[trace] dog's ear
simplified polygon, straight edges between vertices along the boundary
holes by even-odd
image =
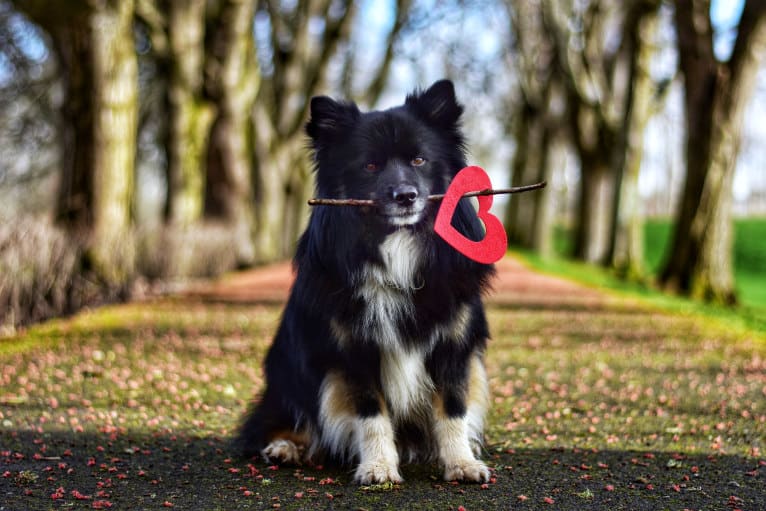
[[[310,108],[310,118],[305,127],[307,133],[317,145],[323,141],[330,141],[344,134],[354,126],[360,115],[358,108],[354,103],[339,102],[325,96],[318,96],[311,99]]]
[[[452,82],[448,80],[441,80],[436,82],[424,91],[417,91],[407,96],[405,106],[411,109],[424,120],[435,126],[448,128],[455,127],[458,123],[463,111],[463,107],[457,102],[454,86]]]

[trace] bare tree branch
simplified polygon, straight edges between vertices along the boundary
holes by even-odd
[[[753,59],[758,53],[763,51],[766,44],[766,3],[762,0],[747,0],[742,13],[733,50],[728,63],[728,68],[732,83],[740,83],[740,77],[745,70],[752,68],[748,61]]]
[[[317,94],[326,74],[329,60],[335,53],[340,42],[348,39],[356,3],[347,0],[342,3],[342,12],[335,18],[329,15],[333,3],[329,0],[324,11],[326,25],[320,45],[321,49],[319,57],[308,64],[308,71],[306,75],[305,99]],[[289,128],[288,133],[294,133],[300,130],[309,108],[309,101],[304,100],[300,109]]]
[[[385,45],[386,51],[380,64],[377,70],[373,73],[374,77],[368,86],[363,97],[365,102],[369,105],[375,104],[379,99],[382,93],[389,75],[391,64],[393,60],[395,44],[401,33],[409,17],[412,0],[397,0],[395,4],[394,24],[386,39]]]
[[[515,194],[546,188],[547,184],[544,180],[543,182],[516,187],[501,189],[485,189],[464,193],[460,198],[466,198],[504,194]],[[312,206],[322,205],[339,206],[374,206],[378,204],[378,201],[370,199],[342,199],[320,198],[312,198],[307,203]],[[446,194],[435,194],[427,196],[426,200],[431,201],[439,201],[445,198]]]

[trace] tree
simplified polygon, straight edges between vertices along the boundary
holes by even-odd
[[[636,0],[626,3],[591,0],[587,2],[557,2],[546,0],[544,4],[546,25],[554,40],[559,70],[566,90],[569,134],[580,162],[581,176],[574,247],[575,258],[609,265],[616,232],[615,225],[621,192],[623,168],[632,164],[625,156],[638,157],[642,150],[641,126],[646,122],[635,117],[647,115],[635,107],[637,98],[634,86],[637,56],[644,50],[644,40],[636,36],[646,17],[655,15],[659,5],[658,0]],[[609,37],[614,34],[621,34],[618,45]],[[623,207],[632,205],[625,200]],[[632,148],[628,154],[628,142]]]
[[[204,215],[207,220],[218,220],[234,229],[237,246],[237,259],[240,265],[252,264],[256,257],[253,244],[254,224],[252,176],[254,166],[252,146],[253,130],[251,115],[259,86],[260,75],[252,32],[252,24],[255,8],[255,0],[221,0],[212,16],[213,21],[208,40],[205,89],[207,96],[214,103],[216,114],[211,127],[206,162],[206,189],[204,207]]]
[[[654,38],[658,24],[659,2],[638,2],[630,15],[634,19],[626,24],[621,51],[626,54],[625,58],[628,87],[626,94],[622,122],[618,136],[620,141],[618,146],[624,150],[615,153],[614,169],[616,176],[616,183],[612,214],[610,244],[606,260],[620,276],[633,280],[642,280],[645,275],[644,262],[644,224],[640,204],[638,181],[644,147],[644,133],[650,117],[660,106],[668,89],[667,80],[658,84],[651,77],[649,67],[654,54]]]
[[[50,35],[64,77],[66,98],[62,101],[61,114],[65,126],[62,131],[63,156],[56,218],[72,235],[83,243],[85,256],[83,263],[108,288],[125,288],[132,275],[135,256],[131,232],[138,103],[137,84],[137,67],[132,28],[134,2],[130,0],[74,1],[52,4],[43,0],[18,0],[15,4]]]
[[[376,66],[370,66],[370,60],[368,55],[362,55],[362,63],[353,36],[347,40],[342,42],[343,64],[343,69],[341,77],[340,90],[344,97],[371,108],[377,103],[384,91],[391,72],[391,66],[395,57],[397,44],[403,36],[407,36],[408,29],[410,29],[411,13],[413,6],[413,0],[396,0],[393,6],[393,23],[382,44],[384,51]],[[364,32],[364,27],[360,27],[359,33]],[[420,22],[426,21],[420,16]]]
[[[7,1],[0,0],[0,59],[3,63],[5,77],[0,79],[0,135],[0,201],[4,215],[18,211],[50,212],[51,199],[50,194],[59,171],[60,146],[58,134],[59,118],[58,98],[61,87],[56,59],[51,58],[47,38],[41,28],[30,21]],[[29,41],[43,41],[41,45],[30,45]]]
[[[310,165],[306,157],[303,125],[308,115],[309,99],[327,86],[330,60],[345,50],[343,57],[348,61],[354,58],[353,52],[341,46],[350,40],[355,14],[355,3],[349,1],[313,0],[293,3],[266,1],[257,18],[268,22],[256,23],[256,37],[261,37],[261,52],[271,57],[262,65],[260,86],[254,108],[255,196],[256,233],[255,237],[256,253],[259,260],[266,261],[290,256],[307,217],[306,202],[311,192]],[[369,101],[376,100],[383,88],[394,51],[387,51],[378,67],[369,72],[370,79],[356,97]],[[400,0],[395,3],[394,23],[387,41],[389,48],[393,48],[409,8],[409,1]],[[267,28],[268,33],[258,31]]]
[[[138,15],[150,43],[153,66],[152,86],[161,89],[162,103],[159,108],[167,113],[162,123],[164,136],[159,138],[167,159],[165,171],[167,187],[164,214],[168,234],[184,237],[208,224],[223,228],[235,242],[235,258],[239,266],[251,265],[255,259],[252,240],[254,226],[252,181],[253,165],[253,133],[252,110],[260,79],[252,28],[256,0],[139,0]]]
[[[542,181],[550,182],[551,174],[550,156],[554,139],[559,135],[562,112],[556,111],[556,105],[562,101],[557,75],[553,72],[555,58],[552,40],[544,29],[541,9],[528,2],[508,4],[514,39],[513,59],[519,81],[519,96],[511,120],[511,126],[516,146],[512,163],[511,187]],[[535,193],[512,197],[507,208],[505,223],[509,242],[548,255],[552,252],[552,236],[553,214],[550,198],[553,192],[549,188]]]
[[[709,0],[676,0],[675,20],[681,72],[684,80],[686,139],[686,177],[671,246],[659,280],[665,288],[714,302],[732,303],[736,301],[731,258],[733,238],[731,216],[731,192],[733,175],[740,144],[744,110],[754,88],[756,73],[766,46],[766,3],[760,0],[749,0],[745,2],[732,53],[727,61],[717,60],[713,47],[713,32],[709,15],[710,5]]]
[[[167,157],[167,197],[165,207],[165,218],[168,223],[183,226],[188,225],[201,219],[204,209],[205,179],[205,160],[210,129],[214,114],[213,107],[204,95],[206,0],[159,0],[162,11],[166,12],[165,23],[167,40],[164,67],[167,72],[166,91],[167,110],[169,114],[166,145]]]
[[[302,126],[308,112],[309,98],[318,92],[324,81],[329,61],[341,40],[347,39],[351,26],[353,3],[348,1],[335,3],[329,0],[317,0],[287,4],[273,0],[267,0],[260,15],[269,22],[256,25],[256,37],[262,37],[271,57],[262,73],[261,84],[253,111],[255,164],[254,181],[256,226],[255,247],[259,261],[268,261],[286,257],[290,254],[301,229],[309,190],[309,165],[305,155],[305,143]],[[267,28],[269,33],[258,33],[259,29]],[[311,30],[321,26],[321,33]]]

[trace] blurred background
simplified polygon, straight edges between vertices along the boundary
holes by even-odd
[[[548,180],[546,190],[498,200],[512,246],[548,257],[566,257],[609,268],[619,276],[705,301],[766,309],[766,63],[766,3],[761,0],[535,0],[499,1],[185,0],[0,0],[0,325],[7,329],[99,302],[126,299],[146,285],[219,275],[223,272],[289,258],[306,220],[313,185],[303,129],[310,96],[323,94],[352,99],[365,109],[399,105],[407,92],[445,77],[453,80],[466,111],[464,123],[471,150],[469,162],[487,168],[497,188]]]

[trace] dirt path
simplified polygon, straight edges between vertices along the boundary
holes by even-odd
[[[492,284],[493,290],[488,297],[489,303],[529,307],[562,308],[583,308],[603,306],[608,300],[602,293],[562,279],[537,273],[527,268],[517,259],[507,257],[496,264],[497,275]],[[234,274],[215,283],[196,286],[188,291],[190,295],[204,299],[235,303],[251,303],[255,302],[278,303],[286,300],[293,278],[292,265],[288,262],[283,262]]]
[[[263,386],[261,367],[292,280],[290,264],[280,264],[232,275],[216,283],[196,286],[183,294],[99,309],[39,326],[0,346],[0,511],[67,509],[185,510],[280,509],[401,509],[468,510],[516,509],[601,510],[766,509],[766,347],[740,334],[716,328],[700,317],[663,314],[596,290],[530,271],[515,259],[501,260],[487,308],[492,335],[487,362],[493,404],[487,422],[488,447],[483,456],[494,472],[487,485],[443,483],[436,465],[405,465],[402,470],[406,483],[392,487],[361,488],[351,482],[350,470],[316,466],[282,467],[236,458],[228,443],[250,400]]]

